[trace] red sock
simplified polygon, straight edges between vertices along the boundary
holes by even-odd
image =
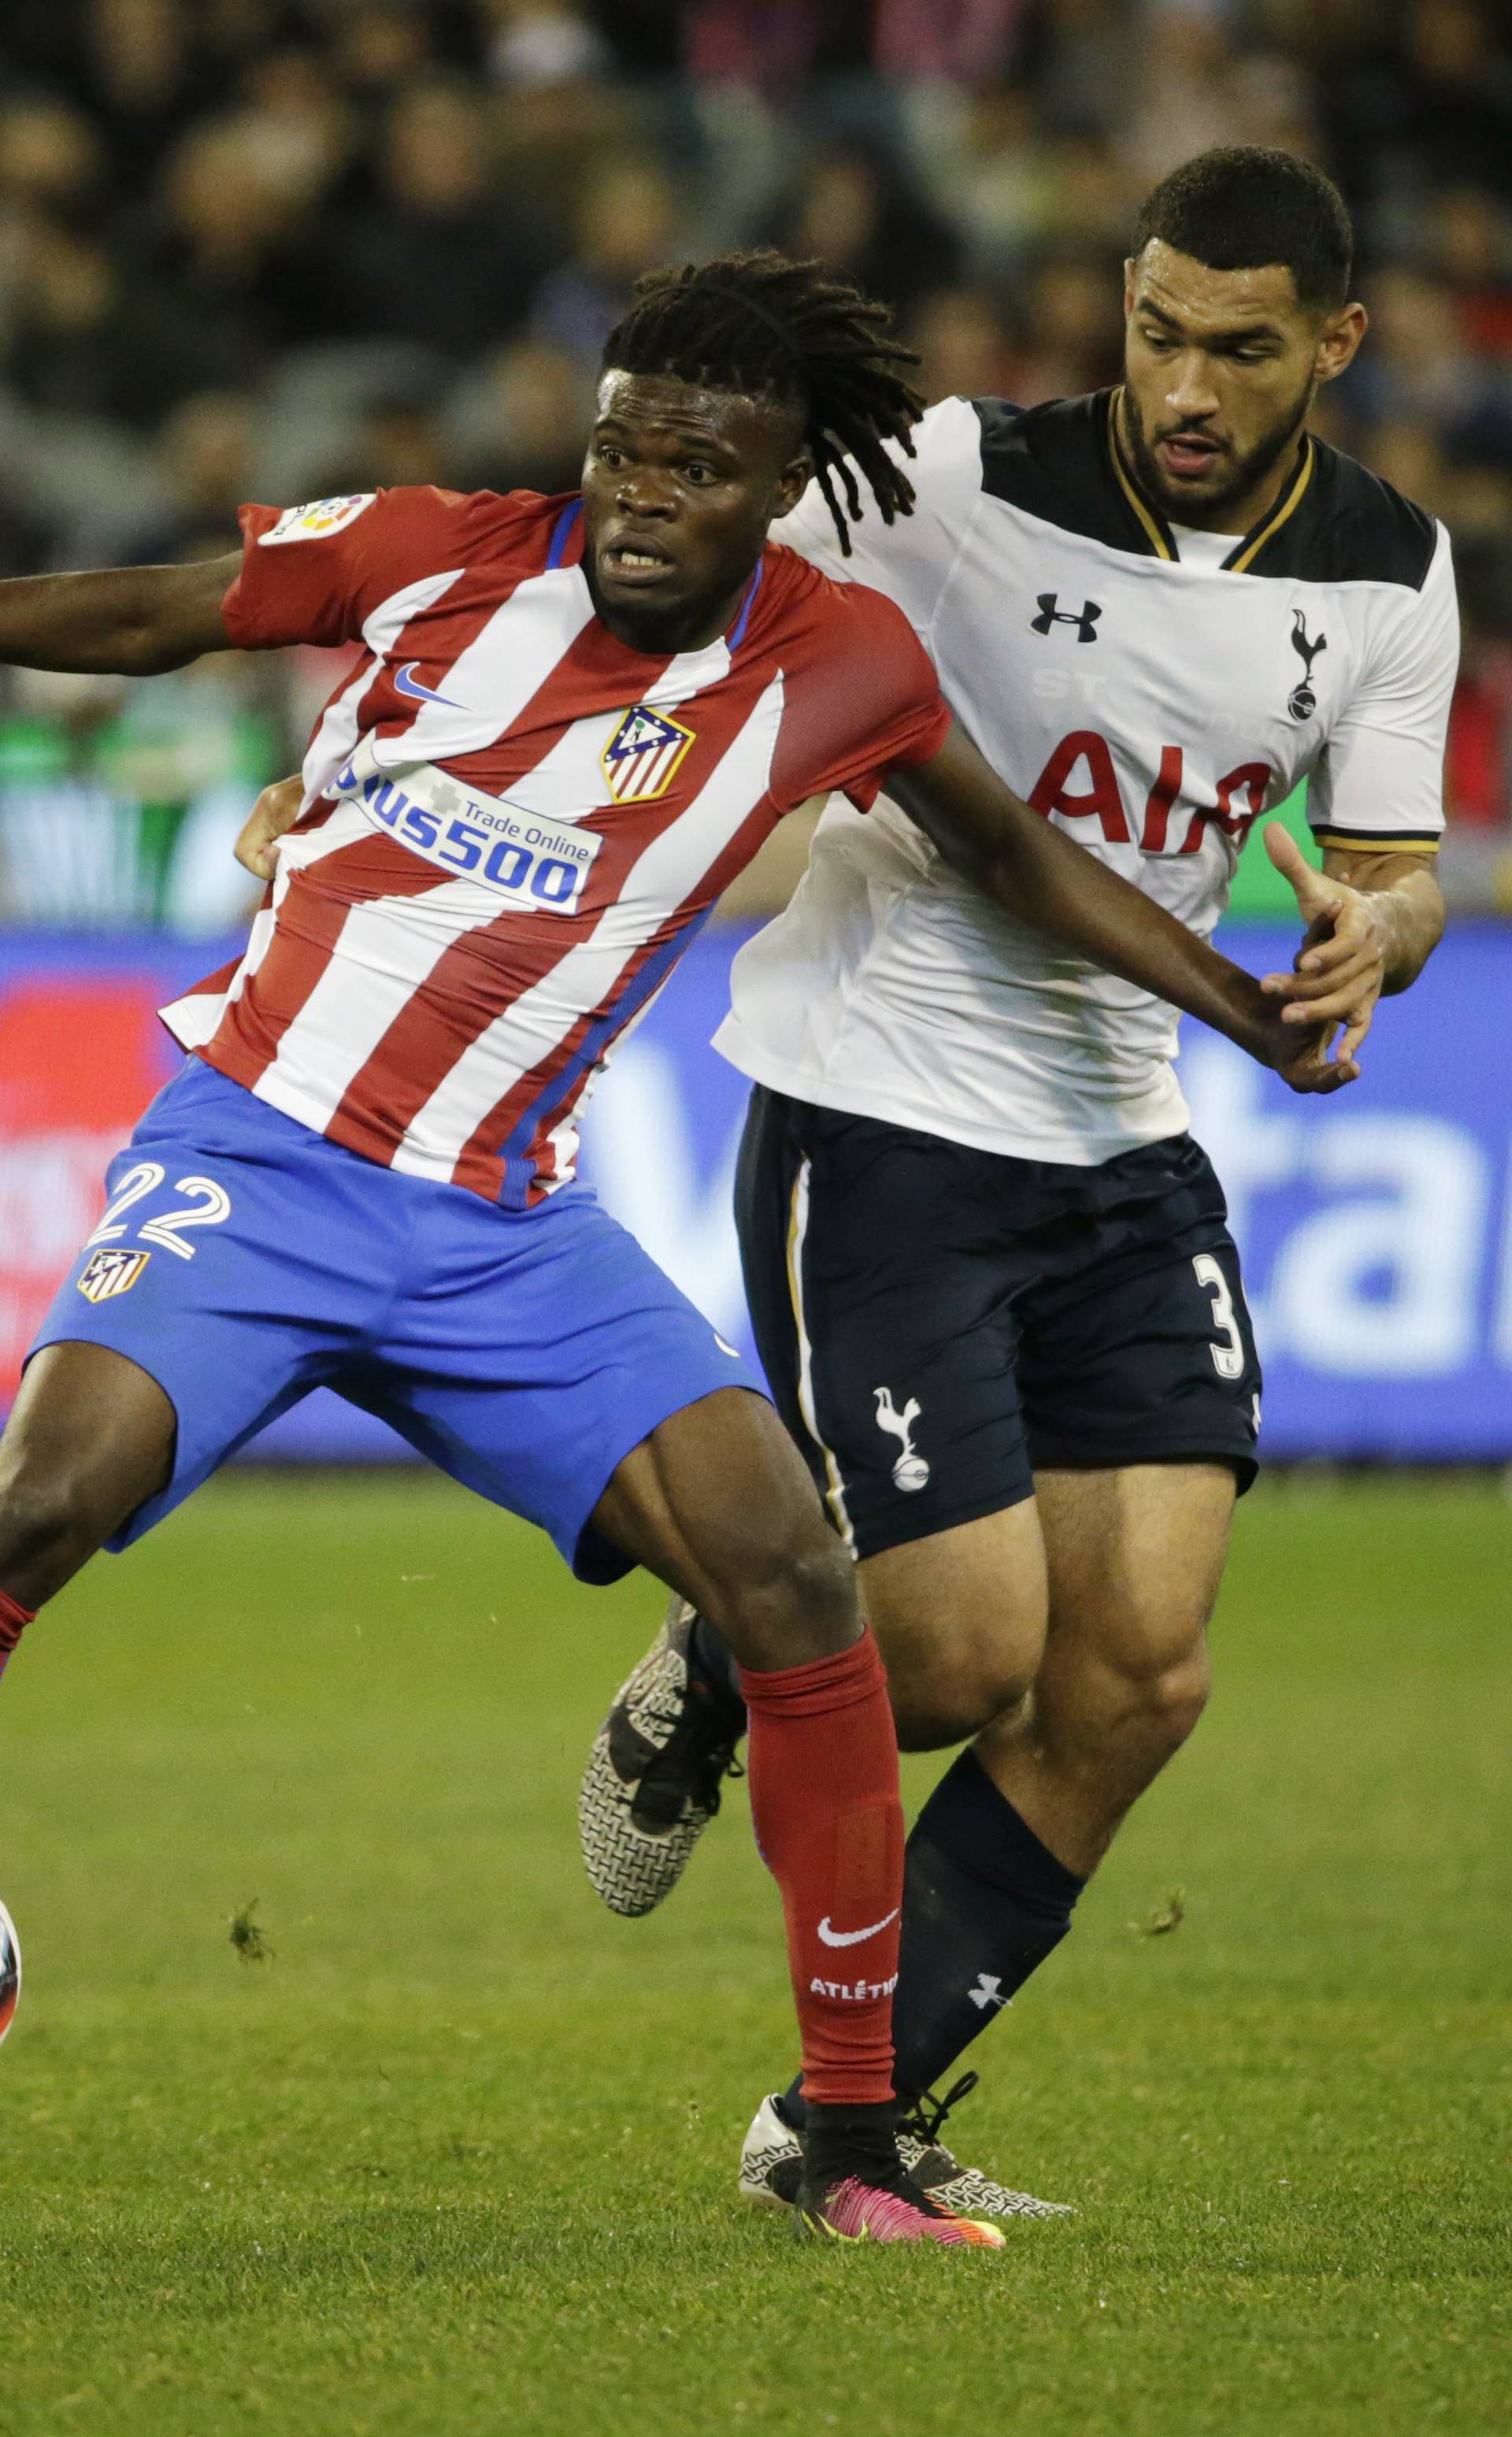
[[[4,1592],[0,1590],[0,1676],[3,1673],[26,1625],[33,1621],[35,1613],[25,1608]]]
[[[840,1655],[778,1672],[739,1672],[749,1716],[748,1769],[757,1844],[781,1890],[802,2045],[805,2098],[816,2104],[861,2105],[884,2102],[893,2095],[892,1998],[897,1976],[903,1878],[904,1824],[898,1788],[897,1746],[881,1662],[870,1631]]]

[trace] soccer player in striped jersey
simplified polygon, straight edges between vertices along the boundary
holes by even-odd
[[[1261,1379],[1220,1183],[1187,1126],[1172,1012],[983,904],[885,798],[863,822],[833,800],[793,903],[737,957],[721,1048],[756,1082],[737,1196],[745,1272],[763,1365],[859,1565],[906,1744],[934,1749],[967,1741],[911,1836],[895,2028],[899,2085],[927,2094],[1055,1949],[1121,1819],[1197,1723],[1208,1688],[1205,1629],[1221,1580],[1234,1499],[1255,1475]],[[1302,943],[1303,976],[1269,979],[1341,1018],[1362,1008],[1360,973],[1334,967],[1346,931],[1369,941],[1364,1006],[1413,982],[1443,927],[1433,867],[1458,634],[1448,535],[1436,521],[1307,429],[1316,389],[1347,368],[1364,333],[1344,202],[1311,164],[1242,146],[1188,162],[1148,198],[1127,263],[1125,378],[1117,389],[1020,412],[1000,399],[946,399],[913,431],[914,515],[892,527],[867,513],[842,566],[812,495],[779,530],[817,564],[888,592],[933,657],[948,702],[1002,779],[1101,861],[1206,936],[1217,921],[1247,832],[1306,778],[1321,874],[1277,827],[1265,835],[1319,930]],[[622,1911],[649,1910],[685,1867],[741,1726],[711,1634],[681,1612],[617,1697],[583,1782],[583,1848],[599,1892]],[[757,2110],[741,2171],[754,2197],[780,2200],[799,2167],[797,2086]],[[921,2103],[908,2154],[958,2204],[1017,2210],[1022,2199],[952,2165],[937,2140],[940,2109]]]
[[[716,1621],[743,1673],[756,1830],[783,1897],[811,2126],[800,2220],[835,2236],[997,2243],[930,2201],[900,2168],[890,2069],[903,1849],[895,1739],[879,1657],[859,1616],[853,1572],[790,1439],[739,1360],[574,1179],[577,1112],[617,1035],[647,1007],[721,890],[789,809],[837,788],[864,809],[888,773],[944,853],[1083,953],[1206,1015],[1305,1090],[1336,1089],[1355,1069],[1328,1058],[1329,1027],[1290,1027],[1255,984],[1018,803],[951,728],[930,661],[900,610],[865,587],[838,586],[766,535],[816,474],[843,537],[860,504],[847,449],[887,518],[908,512],[912,493],[886,441],[904,441],[916,405],[883,312],[809,266],[758,254],[652,276],[611,341],[581,497],[402,491],[244,511],[242,552],[217,564],[27,579],[0,587],[0,658],[39,667],[150,673],[225,646],[360,642],[361,657],[317,726],[304,769],[304,805],[242,957],[165,1012],[188,1056],[110,1172],[108,1207],[43,1323],[0,1450],[0,1634],[6,1646],[96,1550],[138,1539],[260,1426],[322,1381],[387,1419],[423,1454],[486,1497],[544,1526],[582,1580],[605,1582],[642,1563]]]

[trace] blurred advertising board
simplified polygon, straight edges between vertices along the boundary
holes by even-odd
[[[1489,925],[1453,932],[1411,996],[1382,1007],[1362,1085],[1329,1102],[1298,1100],[1222,1040],[1189,1026],[1181,1070],[1195,1124],[1224,1177],[1245,1261],[1266,1374],[1264,1447],[1273,1457],[1512,1460],[1512,1075],[1505,1010],[1512,1002],[1512,932]],[[0,1400],[9,1399],[28,1341],[64,1267],[98,1215],[103,1166],[179,1056],[155,1021],[155,1007],[223,959],[228,948],[153,937],[0,936]],[[742,933],[717,927],[700,936],[668,991],[617,1057],[587,1114],[584,1174],[726,1335],[747,1335],[729,1200],[746,1086],[706,1045],[724,1006],[726,967]],[[401,1452],[380,1426],[324,1392],[286,1417],[255,1446],[258,1453],[340,1460]],[[1256,972],[1288,962],[1295,932],[1247,923],[1230,927],[1225,944]]]

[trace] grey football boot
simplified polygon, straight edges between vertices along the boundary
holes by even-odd
[[[720,1808],[721,1780],[739,1772],[735,1747],[745,1730],[745,1711],[724,1687],[689,1680],[688,1644],[697,1611],[674,1595],[658,1638],[620,1688],[592,1746],[579,1797],[580,1842],[588,1877],[604,1904],[621,1916],[637,1917],[655,1909],[675,1887],[703,1832]]]
[[[942,2102],[923,2095],[902,2116],[895,2138],[899,2161],[909,2177],[937,2205],[967,2218],[1017,2218],[1040,2219],[1076,2213],[1069,2204],[1049,2202],[1001,2185],[977,2168],[962,2167],[938,2136],[950,2110],[977,2085],[978,2077],[971,2072],[961,2078]],[[781,2116],[774,2095],[764,2098],[744,2138],[739,2174],[739,2196],[760,2206],[792,2206],[804,2182],[805,2163],[799,2135]]]

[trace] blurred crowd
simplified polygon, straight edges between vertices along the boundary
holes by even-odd
[[[1451,886],[1471,902],[1506,901],[1512,841],[1512,19],[1490,0],[8,0],[0,17],[0,573],[226,550],[239,499],[287,500],[412,481],[559,489],[576,481],[599,347],[644,267],[758,239],[826,257],[892,301],[923,359],[929,394],[999,393],[1025,404],[1117,377],[1121,259],[1138,199],[1175,162],[1217,140],[1280,143],[1324,164],[1355,211],[1372,331],[1355,371],[1319,404],[1318,427],[1448,520],[1456,541],[1466,615],[1466,656],[1451,748]],[[223,842],[248,790],[294,753],[332,672],[318,654],[271,664],[218,661],[141,687],[17,675],[0,696],[0,913],[14,920],[154,921],[212,930],[240,909]]]

